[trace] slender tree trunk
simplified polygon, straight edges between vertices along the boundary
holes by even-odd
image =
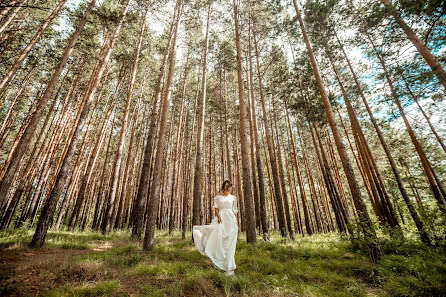
[[[312,199],[314,218],[315,216],[316,227],[315,225],[316,229],[312,231],[320,232],[322,227],[321,224],[320,214],[317,208],[317,195],[312,171],[310,166],[309,159],[307,155],[307,147],[308,147],[302,134],[299,128],[298,131],[300,142],[302,154],[305,170],[307,174],[307,177],[309,186],[311,201]]]
[[[42,24],[37,33],[33,37],[26,47],[23,49],[18,58],[3,78],[0,83],[0,94],[3,94],[7,86],[22,64],[23,62],[28,56],[30,52],[38,41],[46,29],[51,23],[54,18],[56,17],[63,6],[67,0],[61,0],[52,12]],[[92,1],[95,2],[95,0]]]
[[[255,155],[257,172],[259,192],[259,209],[260,215],[261,229],[263,234],[263,238],[266,242],[270,240],[269,229],[267,217],[266,200],[264,178],[262,165],[259,139],[257,123],[256,105],[255,101],[254,90],[253,67],[252,63],[251,48],[251,37],[252,33],[251,28],[251,22],[249,22],[250,33],[248,37],[249,55],[249,70],[251,97],[251,107],[253,127],[254,132],[252,136],[254,138],[255,150]],[[228,163],[229,161],[229,151],[228,153]]]
[[[341,160],[350,188],[353,199],[361,222],[361,226],[369,249],[370,256],[373,262],[377,262],[381,258],[382,254],[379,246],[377,237],[364,202],[352,167],[336,123],[331,105],[322,80],[310,43],[296,0],[292,0],[294,5],[301,29],[312,66],[318,89],[320,93],[330,126],[332,130],[335,141]]]
[[[238,95],[240,111],[240,129],[241,151],[243,182],[244,201],[246,221],[246,234],[248,243],[254,243],[257,241],[256,236],[256,228],[254,204],[252,194],[251,173],[249,161],[248,142],[248,137],[246,129],[246,108],[244,96],[242,72],[242,61],[240,41],[240,35],[238,15],[238,7],[237,0],[233,0],[235,31],[235,37],[237,57],[237,69],[238,91]]]
[[[259,84],[259,92],[262,106],[265,135],[269,156],[274,187],[274,194],[276,201],[278,224],[279,222],[279,227],[282,237],[288,237],[286,223],[282,200],[282,195],[280,191],[280,183],[278,174],[277,169],[276,159],[274,155],[274,151],[272,145],[272,140],[269,129],[268,120],[265,104],[265,100],[263,90],[262,80],[262,76],[260,71],[259,54],[257,42],[255,35],[253,30],[253,35],[255,51],[256,59],[257,72]]]
[[[15,95],[8,107],[8,109],[4,117],[2,124],[0,128],[0,146],[1,148],[3,144],[7,137],[7,136],[9,129],[10,123],[13,121],[12,116],[11,118],[14,108],[19,101],[19,99],[24,89],[25,85],[28,81],[31,75],[34,71],[35,67],[32,67],[32,68],[27,74],[21,82]]]
[[[248,87],[247,96],[247,104],[248,104],[247,108],[249,129],[249,133],[251,136],[250,148],[251,170],[251,179],[252,179],[255,213],[256,225],[259,229],[259,235],[261,231],[261,223],[259,203],[259,195],[258,180],[256,176],[256,170],[257,168],[255,154],[255,146],[253,124],[253,117],[251,107],[251,102],[254,97],[253,95],[252,82],[249,75],[249,68],[248,57],[246,60],[246,66],[247,70],[246,73],[247,89]]]
[[[285,215],[287,223],[287,228],[291,239],[294,240],[294,231],[292,227],[291,215],[288,201],[288,197],[286,185],[285,181],[283,161],[282,160],[281,145],[279,137],[279,130],[277,127],[277,119],[276,112],[274,112],[274,122],[277,147],[276,151],[277,153],[278,166],[279,174],[279,178],[281,183],[283,202],[285,209]],[[275,105],[275,101],[272,99],[273,110],[276,111],[278,110]]]
[[[380,127],[379,127],[368,103],[365,97],[356,74],[340,41],[336,35],[336,37],[338,42],[340,46],[342,52],[347,63],[360,95],[369,116],[375,129],[381,144],[387,157],[396,181],[400,192],[419,231],[423,242],[430,245],[430,241],[426,231],[421,231],[424,230],[423,224],[416,211],[410,199],[404,186],[396,164],[390,152],[390,148],[385,140]]]
[[[202,73],[201,86],[201,95],[199,105],[197,120],[197,132],[195,164],[193,194],[192,225],[200,225],[201,221],[200,216],[201,216],[202,184],[202,179],[203,175],[202,171],[203,137],[204,139],[205,121],[206,99],[206,90],[207,58],[209,39],[209,28],[211,8],[211,2],[208,7],[206,30],[203,53]]]
[[[18,168],[21,161],[24,155],[27,151],[33,137],[36,131],[43,112],[50,98],[63,69],[81,33],[89,15],[95,4],[96,0],[92,0],[86,10],[70,40],[68,45],[53,74],[42,96],[38,102],[35,111],[32,113],[29,124],[25,130],[23,135],[17,148],[13,153],[11,161],[7,168],[7,172],[0,182],[0,207],[6,199],[10,189],[13,185],[13,177]],[[0,85],[0,96],[7,84],[12,77],[13,73],[11,71],[15,72],[19,67],[28,54],[32,47],[27,50],[32,42],[36,43],[40,36],[51,21],[61,8],[66,0],[61,1],[47,21],[42,26],[40,35],[37,33],[33,40],[22,53],[23,59],[19,58],[14,66],[10,70],[11,74],[9,74],[2,80],[6,82]]]
[[[434,173],[433,169],[412,128],[407,118],[398,96],[394,87],[391,79],[387,71],[387,68],[384,60],[376,48],[372,40],[369,37],[369,40],[379,60],[384,72],[386,79],[391,91],[392,96],[397,106],[406,127],[408,133],[419,157],[431,189],[438,204],[442,210],[446,210],[445,205],[445,198],[443,194],[444,192],[441,185],[437,180]]]
[[[303,207],[304,219],[306,230],[308,235],[312,235],[313,234],[313,230],[310,219],[310,214],[308,208],[308,203],[306,197],[304,185],[302,181],[301,173],[300,172],[298,158],[294,138],[290,121],[287,107],[285,107],[286,114],[289,131],[289,135],[291,142],[293,150],[294,161],[294,165],[296,172],[298,180],[299,188]],[[303,233],[303,228],[302,230],[302,235]],[[297,201],[297,196],[296,199]]]
[[[103,202],[103,196],[106,197],[103,193],[104,185],[106,178],[106,166],[108,163],[110,147],[111,141],[113,137],[113,133],[115,121],[115,117],[114,115],[111,121],[111,125],[110,134],[107,145],[107,148],[105,152],[104,163],[102,168],[101,175],[100,174],[101,179],[97,196],[93,218],[92,227],[92,229],[96,231],[99,228],[100,224],[100,218],[101,214],[100,213],[101,205]],[[101,208],[104,209],[104,207]]]
[[[415,32],[404,20],[401,16],[401,12],[400,12],[391,4],[390,0],[380,0],[389,9],[395,20],[402,30],[403,30],[407,37],[412,43],[426,62],[430,67],[440,83],[446,89],[446,74],[443,67],[438,59],[432,54],[430,50],[424,42],[422,42]]]
[[[107,201],[107,206],[106,215],[102,223],[102,233],[107,234],[113,230],[114,220],[114,213],[116,209],[115,201],[117,196],[119,176],[122,160],[122,156],[125,143],[125,138],[127,127],[133,90],[135,83],[139,60],[146,24],[146,20],[150,6],[147,6],[146,10],[143,16],[141,28],[139,34],[139,38],[137,47],[135,51],[135,57],[133,63],[131,75],[129,81],[126,100],[126,104],[122,121],[117,154],[116,153],[113,169],[113,183],[109,199]]]
[[[163,58],[157,80],[153,104],[150,118],[150,122],[148,136],[144,151],[144,155],[141,173],[136,197],[133,204],[132,233],[131,235],[140,239],[144,228],[144,211],[146,207],[146,202],[148,198],[149,180],[151,172],[151,162],[157,127],[156,125],[158,117],[159,108],[162,91],[163,79],[168,60],[169,50],[174,29],[174,23],[176,16],[176,9],[174,13],[169,31],[168,40],[164,49]]]
[[[17,15],[20,10],[23,6],[27,0],[22,0],[19,4],[13,11],[9,16],[7,20],[4,22],[0,28],[0,34],[2,34],[11,22]]]
[[[88,114],[91,105],[94,99],[96,91],[100,81],[100,79],[106,67],[126,15],[130,4],[130,0],[128,0],[125,6],[120,20],[116,28],[113,36],[108,46],[104,51],[104,56],[97,72],[92,74],[90,88],[88,88],[80,107],[79,111],[72,130],[68,139],[69,145],[67,149],[62,156],[62,162],[60,168],[56,171],[56,175],[54,179],[46,201],[39,219],[36,231],[30,244],[30,247],[41,247],[44,243],[49,224],[53,217],[57,202],[63,190],[65,183],[68,178],[69,171],[72,159],[78,142],[82,133],[82,129]]]
[[[182,0],[178,0],[177,5],[178,12],[176,20],[174,36],[173,35],[172,49],[170,57],[170,62],[166,85],[166,92],[165,92],[162,104],[161,116],[158,135],[158,146],[154,161],[153,178],[153,183],[150,189],[149,202],[148,200],[149,211],[147,215],[146,222],[145,235],[143,243],[143,250],[152,250],[154,243],[155,225],[159,207],[161,184],[161,176],[162,164],[166,143],[165,135],[169,110],[174,69],[175,64],[178,30],[183,8],[183,4]]]
[[[171,234],[174,228],[175,215],[178,211],[175,207],[175,201],[177,201],[177,194],[176,187],[180,182],[178,178],[176,177],[177,173],[177,168],[179,172],[179,170],[181,155],[182,142],[181,132],[183,129],[183,115],[186,96],[186,85],[188,70],[188,66],[189,54],[187,54],[185,65],[184,76],[182,86],[181,101],[181,105],[179,111],[179,116],[177,132],[175,144],[173,165],[172,167],[171,200],[169,220],[169,234]],[[178,204],[178,208],[181,206]]]
[[[93,150],[92,156],[91,156],[87,165],[87,172],[82,178],[80,184],[81,184],[77,199],[73,211],[72,215],[69,222],[69,229],[73,230],[77,222],[78,217],[80,213],[80,210],[85,200],[86,191],[88,184],[93,172],[93,168],[94,168],[99,156],[99,152],[103,142],[108,124],[112,113],[116,105],[116,99],[119,93],[119,89],[122,81],[122,75],[121,75],[116,86],[112,100],[108,110],[105,116],[105,120],[103,121],[102,126],[99,133],[99,136],[96,141]]]
[[[382,208],[383,213],[386,217],[386,220],[392,228],[398,226],[397,218],[383,183],[375,161],[358,121],[355,113],[343,84],[341,80],[337,69],[330,55],[328,54],[331,65],[335,73],[337,80],[342,92],[352,127],[357,133],[357,141],[360,146],[362,146],[363,157],[366,161],[368,165],[366,169],[370,176],[370,183],[373,184],[372,189],[376,189],[377,193],[377,200],[379,199],[379,203]]]

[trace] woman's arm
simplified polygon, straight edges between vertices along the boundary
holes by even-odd
[[[219,209],[218,208],[214,208],[215,214],[215,215],[218,219],[218,223],[221,223],[221,218],[219,213]]]

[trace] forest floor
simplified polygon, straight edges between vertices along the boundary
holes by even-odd
[[[129,232],[119,231],[107,236],[91,232],[49,232],[44,247],[40,249],[29,249],[27,245],[33,233],[29,229],[0,231],[0,296],[199,296],[391,296],[446,296],[446,252],[439,248],[427,248],[413,240],[405,240],[390,248],[383,245],[386,255],[378,264],[371,263],[366,254],[354,251],[350,243],[336,234],[297,237],[295,241],[281,239],[278,233],[273,233],[271,242],[266,242],[261,239],[255,245],[247,244],[243,233],[239,236],[235,258],[237,268],[234,276],[226,276],[214,268],[210,260],[199,253],[191,242],[189,233],[186,240],[182,240],[179,231],[169,235],[165,232],[156,233],[156,246],[149,252],[142,251],[140,242],[131,238]]]

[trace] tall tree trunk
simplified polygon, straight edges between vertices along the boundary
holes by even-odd
[[[287,228],[291,239],[294,240],[294,231],[292,227],[291,215],[288,201],[288,197],[285,180],[284,171],[283,161],[282,160],[281,145],[279,137],[279,130],[277,127],[277,114],[278,113],[274,112],[274,122],[276,139],[277,147],[276,152],[278,163],[279,176],[281,184],[282,192],[283,202],[285,209],[285,215],[287,223]],[[273,110],[276,111],[278,110],[275,104],[274,98],[272,100]]]
[[[180,203],[176,209],[175,207],[175,201],[177,201],[177,193],[176,189],[180,181],[180,179],[176,177],[177,173],[177,168],[180,172],[180,164],[183,140],[181,131],[183,130],[183,115],[186,96],[186,86],[187,82],[188,66],[189,54],[188,52],[185,64],[184,76],[182,85],[181,102],[179,111],[177,132],[175,144],[175,148],[173,153],[174,157],[172,169],[171,197],[170,201],[171,205],[169,213],[169,234],[171,234],[174,228],[175,217],[175,213],[179,212]]]
[[[120,86],[123,79],[122,75],[120,75],[114,93],[111,103],[107,112],[101,128],[93,150],[92,156],[91,156],[87,165],[87,172],[81,179],[80,185],[81,184],[80,188],[73,211],[72,215],[69,222],[69,229],[73,230],[77,222],[78,217],[82,206],[85,200],[85,196],[89,180],[91,179],[92,173],[99,156],[99,151],[105,137],[106,130],[112,113],[116,105],[116,99],[119,93]]]
[[[100,81],[100,79],[106,67],[128,10],[130,4],[130,0],[128,0],[123,10],[122,15],[109,44],[104,51],[104,55],[97,72],[92,74],[90,88],[88,88],[80,107],[79,111],[72,130],[68,139],[69,145],[67,149],[62,156],[62,163],[60,167],[57,171],[49,192],[48,197],[42,210],[36,230],[32,240],[29,246],[34,248],[41,247],[44,243],[49,224],[53,217],[57,202],[63,190],[65,183],[68,178],[71,161],[74,155],[75,150],[80,139],[85,121],[87,117],[90,107],[95,97],[95,94]]]
[[[254,204],[252,194],[251,173],[249,161],[248,142],[248,137],[246,129],[246,108],[244,96],[242,72],[242,61],[240,41],[240,35],[238,15],[238,7],[237,0],[233,0],[234,19],[235,27],[235,37],[237,57],[237,70],[238,94],[240,113],[240,129],[241,151],[243,182],[244,201],[246,221],[246,234],[248,243],[254,243],[257,241],[256,234],[256,228]]]
[[[341,160],[349,185],[354,202],[361,222],[361,226],[369,249],[370,256],[373,262],[377,262],[381,258],[382,254],[379,246],[377,237],[364,202],[353,170],[335,120],[332,108],[321,77],[310,43],[296,0],[292,0],[294,5],[301,29],[310,59],[318,89],[322,99],[327,116]]]
[[[443,67],[438,59],[432,54],[430,50],[424,42],[422,42],[415,32],[404,20],[401,16],[401,12],[400,12],[391,4],[390,0],[381,0],[382,3],[389,9],[395,20],[402,30],[403,30],[407,37],[412,43],[426,62],[430,67],[440,83],[446,89],[446,74]]]
[[[107,206],[106,215],[102,223],[102,233],[107,234],[113,230],[114,220],[115,220],[114,215],[116,208],[115,201],[117,196],[119,176],[122,160],[122,156],[125,143],[125,137],[127,128],[128,118],[130,110],[130,106],[132,99],[133,90],[135,83],[139,60],[146,24],[146,20],[148,15],[150,4],[149,3],[143,16],[141,28],[139,34],[139,38],[136,50],[135,51],[135,57],[133,62],[131,75],[129,81],[126,99],[126,104],[122,121],[117,154],[116,153],[113,169],[113,183],[109,199],[107,201]]]
[[[378,137],[386,155],[398,186],[399,190],[420,233],[421,238],[424,243],[430,244],[429,238],[424,228],[423,224],[416,211],[410,199],[404,186],[396,164],[391,154],[389,146],[385,140],[381,129],[378,125],[369,105],[365,97],[356,74],[340,41],[338,37],[336,36],[338,42],[340,46],[341,50],[349,68],[358,90],[361,98],[378,136]]]
[[[307,176],[310,192],[310,196],[312,201],[313,207],[313,211],[315,219],[316,225],[316,230],[312,230],[320,233],[322,226],[321,228],[321,223],[320,214],[317,208],[317,200],[318,200],[316,191],[315,184],[312,171],[309,163],[309,159],[307,155],[307,146],[304,138],[299,128],[298,131],[300,142],[302,155],[305,169]]]
[[[148,198],[149,180],[151,172],[151,162],[157,127],[158,115],[163,83],[163,79],[168,60],[169,50],[175,25],[174,23],[176,16],[176,9],[172,18],[172,22],[169,31],[168,40],[164,49],[163,58],[157,80],[153,104],[150,118],[150,122],[148,136],[144,151],[144,155],[142,167],[137,193],[132,210],[133,215],[132,230],[132,236],[139,238],[141,237],[144,227],[144,211],[146,207],[146,202]]]
[[[36,108],[30,117],[30,121],[21,138],[19,144],[13,153],[11,161],[7,168],[7,172],[0,182],[0,208],[6,199],[10,189],[13,185],[13,178],[18,169],[20,163],[24,155],[27,151],[33,137],[38,127],[39,122],[41,119],[41,115],[45,108],[51,96],[62,71],[81,33],[89,15],[95,4],[96,0],[92,0],[84,13],[84,14],[70,40],[68,45],[53,74],[42,96],[38,102]],[[60,9],[66,0],[62,0],[53,13],[57,14]],[[6,82],[3,87],[0,87],[0,96],[3,91],[6,86]],[[18,66],[14,66],[11,70],[19,67],[25,57],[24,57]],[[47,27],[52,19],[48,21]]]
[[[389,198],[375,161],[359,123],[347,93],[341,80],[337,69],[329,53],[328,53],[330,62],[341,90],[345,102],[352,127],[357,132],[358,144],[362,146],[363,158],[367,160],[368,166],[366,170],[372,177],[369,182],[374,184],[374,188],[372,185],[372,189],[376,188],[377,193],[377,197],[380,201],[381,206],[387,222],[392,228],[398,226],[397,218]]]
[[[157,215],[159,210],[159,206],[161,185],[161,174],[163,158],[166,144],[166,135],[165,135],[170,105],[171,94],[173,77],[175,65],[177,41],[179,26],[183,8],[183,0],[177,0],[177,6],[178,12],[175,24],[175,30],[173,38],[169,69],[166,84],[166,92],[165,92],[162,104],[161,116],[158,134],[158,146],[154,161],[153,174],[153,183],[150,189],[150,193],[149,197],[148,206],[149,211],[147,215],[146,222],[145,235],[143,243],[143,250],[150,250],[153,248],[154,242],[155,227]]]
[[[253,30],[253,35],[255,51],[258,81],[259,81],[259,92],[262,106],[265,135],[269,156],[274,187],[274,196],[276,200],[277,214],[278,221],[279,227],[282,237],[288,237],[286,223],[282,200],[282,195],[280,191],[280,184],[276,161],[272,144],[272,140],[271,135],[269,129],[268,120],[268,116],[265,105],[265,100],[263,90],[262,80],[262,76],[260,70],[259,54],[257,42],[254,31]]]
[[[251,97],[251,105],[250,107],[252,114],[253,129],[254,131],[253,135],[250,136],[254,138],[255,150],[255,154],[257,173],[259,192],[259,209],[260,215],[261,229],[263,234],[263,238],[266,242],[270,240],[269,229],[267,216],[266,201],[265,188],[263,170],[261,159],[261,149],[259,141],[257,122],[256,105],[254,93],[254,87],[253,70],[251,50],[251,37],[252,33],[251,28],[251,22],[249,22],[250,33],[248,37],[249,55],[249,70]],[[228,159],[229,162],[229,156]]]
[[[287,120],[289,132],[289,138],[290,138],[293,150],[293,156],[294,166],[296,171],[302,204],[304,216],[304,220],[306,229],[308,235],[313,235],[313,229],[311,224],[310,215],[308,207],[308,203],[306,197],[305,190],[300,171],[297,152],[291,125],[290,121],[287,107],[285,106]],[[296,199],[297,201],[297,196]],[[303,229],[302,232],[303,234]]]
[[[3,78],[0,83],[0,96],[4,92],[7,86],[22,64],[23,62],[28,56],[30,52],[39,40],[46,29],[50,25],[52,21],[58,14],[61,9],[65,4],[66,0],[61,0],[49,16],[45,20],[41,25],[39,29],[33,37],[28,44],[22,51],[17,59],[9,70]],[[96,0],[92,0],[93,3]],[[87,8],[88,14],[89,12]]]
[[[445,198],[443,194],[444,192],[441,185],[437,180],[434,173],[433,169],[412,128],[407,118],[398,96],[394,88],[393,83],[387,71],[387,67],[383,58],[379,53],[375,46],[373,40],[369,38],[369,40],[376,54],[383,69],[384,74],[387,82],[391,91],[392,96],[397,106],[406,127],[406,129],[410,137],[413,144],[422,164],[425,173],[429,183],[430,187],[439,206],[442,210],[446,210],[445,205]]]
[[[256,176],[256,170],[257,168],[255,154],[255,146],[253,124],[253,117],[251,109],[251,102],[254,97],[253,95],[252,80],[250,80],[249,72],[249,68],[248,57],[246,59],[246,64],[247,72],[246,70],[247,92],[247,104],[249,132],[251,136],[250,148],[251,170],[251,178],[253,187],[253,191],[255,211],[255,215],[256,225],[259,229],[259,235],[261,231],[261,223],[259,203],[260,203],[259,195],[258,180]]]
[[[103,198],[101,197],[105,196],[103,193],[104,184],[106,181],[106,168],[108,163],[110,147],[111,141],[113,137],[113,133],[115,121],[115,115],[111,121],[111,125],[110,134],[107,145],[107,150],[106,148],[105,154],[104,161],[100,177],[101,177],[100,182],[97,198],[95,206],[92,225],[92,229],[95,231],[99,229],[100,223],[100,217],[102,212],[102,210],[100,214],[101,205],[103,202]],[[104,207],[101,208],[104,209]]]
[[[203,142],[205,126],[206,95],[206,89],[207,59],[209,39],[209,28],[211,8],[211,2],[208,6],[207,22],[206,27],[206,32],[203,51],[202,73],[201,86],[201,94],[197,118],[197,130],[195,164],[193,191],[192,225],[200,225],[201,221],[201,206],[202,194],[201,190],[202,184],[202,166]]]

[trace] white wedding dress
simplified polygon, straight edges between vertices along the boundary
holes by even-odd
[[[235,215],[238,211],[237,206],[237,201],[235,196],[230,194],[226,196],[222,195],[215,195],[214,200],[213,209],[218,208],[221,219],[221,223],[218,223],[218,219],[216,215],[209,225],[197,225],[193,226],[193,237],[195,245],[200,253],[210,258],[217,267],[223,270],[228,274],[233,274],[233,271],[236,267],[234,257],[238,234],[238,228],[237,219]]]

